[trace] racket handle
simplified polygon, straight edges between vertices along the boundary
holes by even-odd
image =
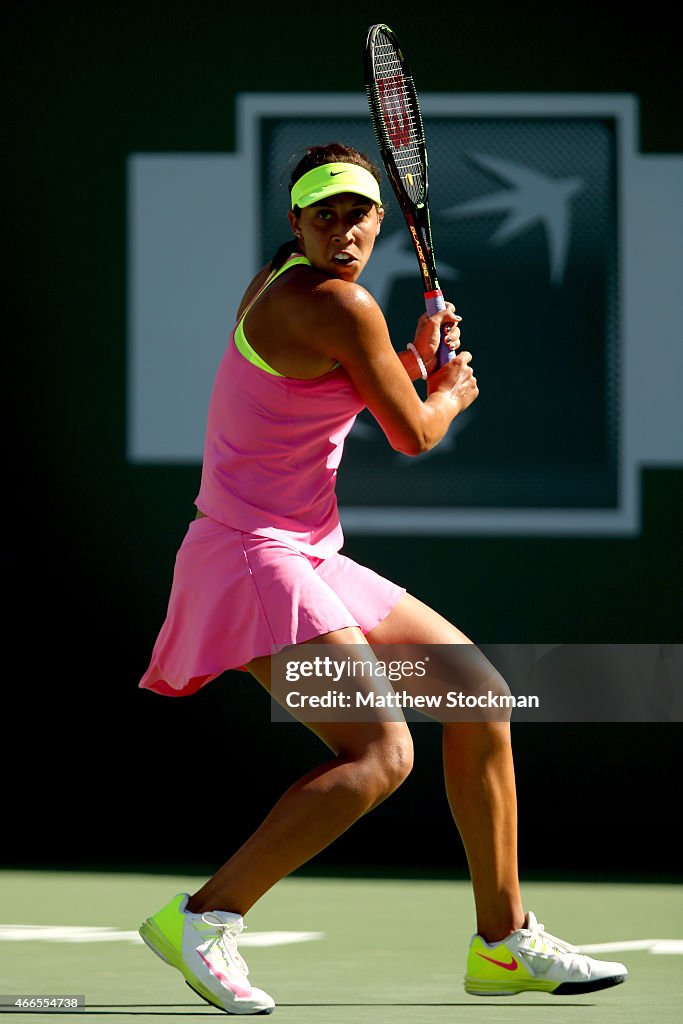
[[[428,316],[432,316],[438,312],[444,310],[446,306],[441,289],[439,289],[437,290],[424,293],[425,303]],[[445,331],[443,327],[441,329],[441,339],[437,355],[437,363],[440,368],[455,357],[456,353],[445,342]]]

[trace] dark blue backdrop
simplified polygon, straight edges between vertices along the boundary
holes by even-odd
[[[124,455],[126,359],[125,162],[131,152],[224,152],[235,148],[233,102],[236,91],[360,89],[359,50],[368,23],[388,17],[384,9],[348,10],[315,25],[282,7],[254,25],[249,8],[208,1],[197,7],[171,3],[14,3],[3,6],[10,121],[5,355],[6,493],[2,552],[7,610],[2,702],[5,816],[9,824],[1,855],[6,862],[215,863],[258,821],[271,798],[325,752],[302,729],[294,744],[288,726],[270,727],[267,699],[248,678],[232,673],[188,701],[168,701],[136,690],[165,610],[175,551],[191,513],[200,473],[196,467],[128,465]],[[641,536],[621,539],[349,537],[347,553],[402,581],[482,642],[674,642],[680,638],[674,555],[680,548],[681,473],[656,469],[643,474]],[[438,8],[439,32],[424,35],[421,11],[402,0],[391,5],[391,21],[414,52],[413,68],[424,90],[630,92],[640,97],[643,152],[680,152],[680,122],[672,115],[680,88],[680,63],[671,26],[652,9],[633,20],[611,5],[561,11],[530,3]],[[673,871],[679,868],[668,834],[673,763],[680,758],[680,731],[674,726],[523,726],[514,730],[520,791],[522,865],[524,869]],[[439,743],[435,726],[416,727],[417,769],[402,791],[320,857],[320,863],[465,867],[439,781]],[[224,757],[237,773],[245,809],[238,822],[218,802],[206,811],[213,824],[201,845],[167,828],[168,816],[182,817],[197,800],[187,784],[188,749],[194,766],[214,778]],[[591,799],[577,799],[573,778],[591,791]]]

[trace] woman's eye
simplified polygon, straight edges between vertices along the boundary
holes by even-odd
[[[365,208],[359,208],[351,210],[350,213],[344,216],[354,223],[361,221],[369,215],[370,210]],[[316,220],[326,223],[329,223],[336,215],[334,211],[325,209],[319,209],[316,213]]]

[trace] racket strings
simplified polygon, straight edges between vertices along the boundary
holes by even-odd
[[[423,155],[424,133],[422,121],[411,80],[406,76],[401,59],[392,40],[379,33],[373,48],[373,63],[375,83],[375,104],[384,138],[377,138],[380,145],[389,148],[403,185],[413,202],[420,203],[424,198],[424,173],[425,163]]]

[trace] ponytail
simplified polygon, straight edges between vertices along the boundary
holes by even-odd
[[[297,239],[292,239],[279,247],[271,259],[271,266],[272,270],[277,270],[281,268],[290,256],[299,250],[299,245]]]

